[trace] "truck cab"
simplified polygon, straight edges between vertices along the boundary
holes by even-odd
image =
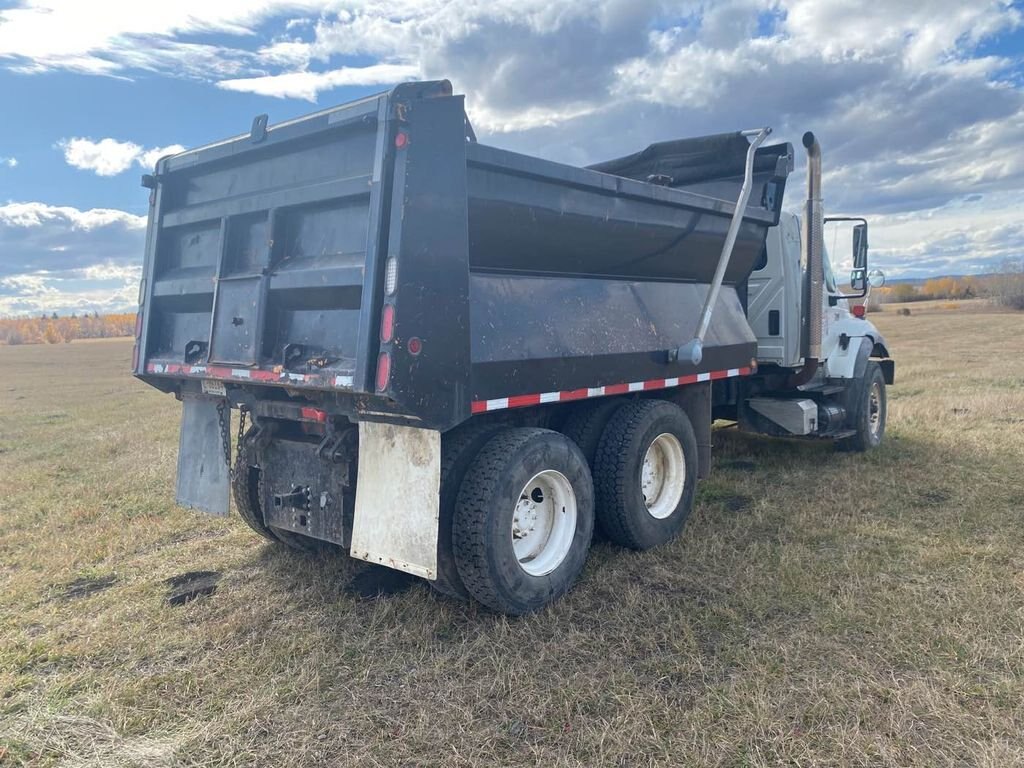
[[[781,215],[779,224],[769,230],[764,250],[748,281],[747,300],[748,321],[757,338],[757,359],[759,364],[792,368],[801,366],[804,361],[800,346],[801,298],[806,269],[801,263],[801,220],[797,214],[786,212]],[[851,288],[857,288],[863,281],[862,295],[848,295],[841,289],[832,265],[833,256],[826,245],[822,253],[824,284],[822,311],[822,347],[824,366],[822,374],[825,378],[850,379],[855,372],[850,368],[847,339],[856,339],[871,344],[872,357],[889,358],[888,349],[882,333],[866,317],[858,302],[865,300],[871,287],[881,287],[885,276],[877,269],[861,278],[859,274],[851,275]],[[856,220],[846,217],[826,220],[826,231],[834,229],[826,239],[837,243],[845,224]],[[836,256],[854,258],[840,247]],[[863,238],[866,247],[866,222]]]
[[[802,217],[790,212],[781,213],[778,224],[768,231],[760,259],[755,264],[747,283],[747,317],[752,331],[757,338],[757,374],[718,398],[726,404],[718,412],[736,420],[742,430],[784,437],[813,437],[833,439],[841,446],[864,451],[879,445],[884,434],[886,415],[885,386],[894,382],[894,368],[884,336],[866,317],[863,303],[871,288],[885,284],[882,272],[868,269],[868,221],[859,217],[839,216],[825,217],[821,211],[819,150],[812,134],[806,135],[805,144],[809,149],[808,194]],[[835,264],[851,265],[848,291],[840,285]]]

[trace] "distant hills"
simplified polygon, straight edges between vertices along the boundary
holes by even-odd
[[[941,280],[948,279],[959,280],[967,278],[980,280],[984,280],[985,278],[997,276],[1002,273],[982,273],[980,274],[960,274],[940,275],[924,277],[891,278],[886,276],[886,285],[905,284],[916,286],[921,286],[927,282],[933,280]]]

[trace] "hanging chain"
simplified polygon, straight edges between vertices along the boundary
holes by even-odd
[[[231,452],[230,429],[230,410],[227,406],[227,400],[221,400],[217,406],[217,410],[224,454],[226,465],[229,469],[231,466]]]
[[[246,428],[246,423],[249,407],[242,404],[239,409],[240,413],[239,422],[239,430],[237,435],[236,452],[236,463],[240,461],[242,456],[244,439]]]

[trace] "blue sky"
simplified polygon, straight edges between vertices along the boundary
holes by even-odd
[[[779,138],[797,142],[803,130],[814,129],[825,147],[826,205],[833,211],[871,217],[873,260],[894,277],[989,271],[1024,253],[1024,28],[1021,7],[997,0],[880,3],[855,0],[728,0],[712,3],[647,0],[434,0],[318,2],[298,0],[179,0],[175,4],[97,0],[0,1],[0,93],[6,118],[0,122],[0,315],[131,309],[140,266],[147,195],[138,178],[159,154],[245,132],[253,116],[266,111],[275,122],[383,89],[402,79],[448,77],[467,98],[469,113],[483,142],[581,164],[637,150],[655,140],[771,124]]]

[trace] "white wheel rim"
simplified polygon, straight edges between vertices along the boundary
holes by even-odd
[[[564,561],[572,546],[577,526],[577,507],[575,493],[569,480],[557,470],[546,470],[537,474],[524,486],[514,509],[511,534],[514,552],[521,568],[530,576],[541,576],[551,573]]]
[[[868,415],[869,429],[871,436],[877,438],[881,427],[881,403],[882,395],[880,382],[874,381],[871,386],[869,394],[868,411]]]
[[[686,470],[682,447],[678,439],[670,433],[662,433],[653,440],[646,452],[641,470],[641,489],[648,514],[657,519],[664,519],[670,516],[677,508],[682,498],[686,479]]]

